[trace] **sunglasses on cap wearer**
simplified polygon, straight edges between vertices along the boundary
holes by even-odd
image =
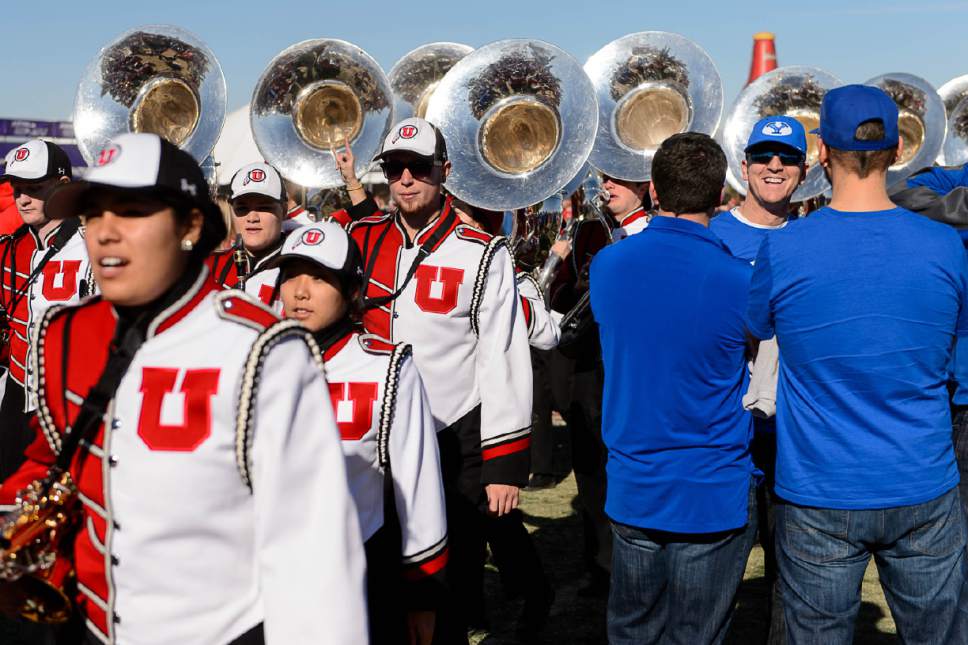
[[[400,179],[403,173],[404,169],[408,169],[415,180],[427,180],[433,175],[434,168],[441,165],[439,161],[428,159],[411,159],[407,160],[393,159],[389,159],[381,162],[381,167],[386,178],[390,182],[396,181]]]
[[[801,164],[805,161],[805,156],[793,150],[754,150],[746,154],[747,162],[751,164],[763,164],[765,165],[770,164],[774,156],[779,157],[781,164],[785,166],[797,166]]]

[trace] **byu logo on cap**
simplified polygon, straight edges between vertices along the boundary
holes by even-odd
[[[772,136],[780,137],[792,135],[793,131],[790,125],[782,121],[767,122],[762,129],[762,134]]]
[[[243,186],[247,185],[250,181],[255,182],[261,182],[265,180],[266,176],[265,172],[261,169],[251,169],[243,181]]]
[[[16,150],[14,156],[14,161],[19,162],[25,161],[29,156],[30,152],[28,148],[23,147]]]
[[[96,166],[105,166],[117,160],[121,153],[121,147],[115,144],[101,150],[97,159]]]
[[[302,235],[300,242],[309,246],[315,246],[319,244],[324,240],[325,236],[322,230],[313,228],[304,232]]]

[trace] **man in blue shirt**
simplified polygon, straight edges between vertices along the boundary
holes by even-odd
[[[653,157],[651,195],[659,211],[646,230],[599,252],[591,266],[591,306],[599,327],[604,365],[603,437],[608,453],[606,510],[613,527],[612,583],[608,605],[608,634],[611,645],[675,642],[702,644],[723,641],[755,532],[749,448],[752,419],[742,408],[747,352],[744,318],[751,270],[749,264],[731,256],[721,241],[707,229],[710,217],[720,200],[727,162],[721,148],[707,135],[687,133],[669,137]]]
[[[733,255],[753,265],[762,240],[771,232],[783,228],[791,217],[791,200],[795,190],[805,181],[807,144],[805,129],[795,118],[781,115],[766,116],[754,125],[749,135],[742,164],[742,180],[747,183],[747,195],[742,204],[715,217],[708,226],[725,244]],[[784,642],[785,627],[783,621],[782,599],[779,589],[774,537],[773,488],[776,451],[775,417],[766,418],[754,417],[754,436],[751,451],[754,464],[763,475],[757,486],[757,502],[759,541],[764,551],[765,576],[771,589],[771,601],[769,605],[769,633],[767,642],[771,645]]]
[[[909,643],[967,643],[968,599],[965,572],[965,519],[959,506],[946,383],[949,358],[957,334],[968,334],[968,263],[958,235],[948,227],[898,207],[887,197],[886,174],[901,152],[895,103],[879,88],[852,85],[829,91],[821,104],[819,157],[834,191],[830,205],[766,237],[757,256],[749,301],[749,328],[760,339],[776,335],[781,355],[778,391],[776,494],[786,501],[777,508],[777,546],[788,639],[791,643],[850,643],[860,600],[860,583],[872,554],[901,637]]]

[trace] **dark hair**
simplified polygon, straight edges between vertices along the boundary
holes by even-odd
[[[886,172],[895,161],[898,148],[895,146],[888,149],[864,151],[848,151],[829,147],[831,163],[843,168],[851,174],[857,174],[862,180],[872,173]],[[860,124],[855,131],[855,139],[859,141],[875,141],[882,140],[885,136],[885,130],[883,122],[879,120],[871,120]]]
[[[677,215],[708,212],[719,205],[726,174],[727,160],[720,146],[710,136],[700,133],[688,132],[674,135],[664,141],[653,158],[651,174],[660,209]]]

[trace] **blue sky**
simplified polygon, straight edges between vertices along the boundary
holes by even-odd
[[[0,26],[0,117],[59,119],[69,117],[79,76],[100,47],[127,29],[146,24],[174,24],[194,32],[214,50],[227,77],[229,109],[245,105],[266,62],[288,45],[308,38],[337,37],[356,43],[376,58],[386,70],[404,53],[425,42],[451,40],[477,46],[507,37],[535,37],[555,43],[582,61],[607,42],[628,33],[647,30],[676,31],[696,41],[710,53],[724,80],[729,104],[746,81],[754,32],[776,32],[780,65],[804,64],[822,67],[848,82],[862,82],[881,73],[902,71],[921,75],[937,86],[956,75],[968,73],[968,2],[925,0],[893,1],[803,0],[799,2],[755,2],[736,0],[719,2],[590,0],[550,2],[530,0],[432,0],[427,2],[268,0],[261,1],[166,0],[162,2],[100,0],[66,3],[45,3],[5,0]]]

